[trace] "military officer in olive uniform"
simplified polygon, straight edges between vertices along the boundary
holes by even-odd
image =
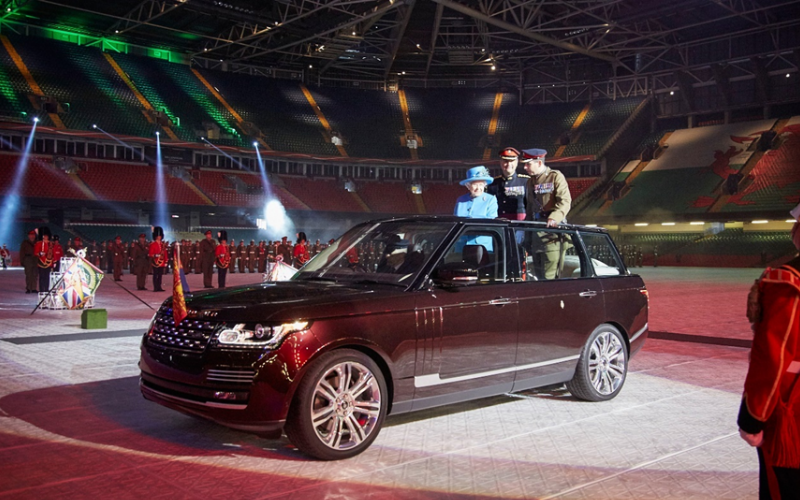
[[[245,267],[247,255],[247,250],[244,244],[244,240],[242,239],[239,244],[237,248],[237,252],[236,254],[239,273],[245,273]]]
[[[216,258],[216,243],[212,240],[212,231],[208,230],[205,233],[205,239],[201,240],[198,246],[200,264],[203,276],[203,283],[204,288],[212,288],[213,269]]]
[[[541,149],[523,150],[522,160],[529,177],[526,195],[526,220],[546,222],[547,227],[556,227],[560,224],[566,222],[566,218],[571,206],[571,197],[566,179],[560,171],[551,169],[545,165],[546,150]],[[559,263],[563,261],[564,253],[568,244],[562,237],[556,234],[542,232],[541,242],[534,242],[533,247],[539,247],[538,255],[545,279],[555,279],[558,274]]]
[[[250,243],[247,248],[247,265],[249,273],[254,273],[256,268],[257,262],[257,248],[253,239]]]
[[[526,220],[526,188],[530,175],[517,173],[520,152],[511,146],[500,151],[502,175],[494,177],[494,181],[485,190],[497,198],[498,206],[498,217],[511,220]]]
[[[236,249],[235,240],[231,239],[229,247],[229,253],[230,263],[228,269],[231,274],[236,273]],[[227,232],[226,235],[227,237]]]
[[[131,255],[133,262],[133,268],[136,278],[137,290],[146,290],[146,279],[151,266],[149,256],[149,248],[146,239],[146,235],[143,233],[138,235],[138,241],[132,245]]]
[[[560,171],[551,169],[545,165],[546,150],[541,149],[529,149],[523,151],[523,161],[526,171],[530,177],[528,181],[526,197],[527,215],[527,220],[546,221],[548,227],[555,227],[562,222],[566,222],[566,218],[571,206],[571,197],[566,179]]]

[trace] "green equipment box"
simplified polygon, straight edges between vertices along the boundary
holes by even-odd
[[[107,311],[104,309],[87,309],[82,311],[81,320],[81,328],[86,329],[103,329],[107,328]]]

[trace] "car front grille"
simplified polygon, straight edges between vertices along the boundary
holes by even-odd
[[[255,370],[251,369],[231,368],[224,368],[222,369],[208,369],[206,380],[214,382],[220,382],[238,384],[251,384],[255,376]]]
[[[185,318],[176,327],[171,307],[162,307],[158,312],[152,329],[147,336],[149,344],[159,347],[176,349],[198,353],[203,351],[208,344],[210,338],[221,325],[221,323]]]

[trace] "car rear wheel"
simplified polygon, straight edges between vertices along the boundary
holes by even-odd
[[[626,378],[628,365],[628,359],[625,341],[621,333],[614,327],[610,325],[600,325],[590,336],[581,353],[574,377],[567,385],[568,390],[577,398],[588,401],[601,401],[613,399],[621,390]]]
[[[375,362],[367,355],[358,351],[343,349],[329,352],[312,362],[298,388],[284,429],[290,440],[297,448],[311,456],[325,460],[334,460],[352,457],[364,451],[377,437],[387,412],[387,391],[384,376]]]

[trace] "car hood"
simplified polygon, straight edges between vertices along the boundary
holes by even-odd
[[[297,318],[298,313],[304,318],[335,316],[345,309],[343,305],[368,299],[373,300],[380,295],[404,293],[398,288],[376,285],[350,285],[341,283],[300,281],[286,281],[282,282],[247,285],[217,290],[206,291],[185,296],[189,314],[216,320],[241,322],[254,321],[289,321]]]

